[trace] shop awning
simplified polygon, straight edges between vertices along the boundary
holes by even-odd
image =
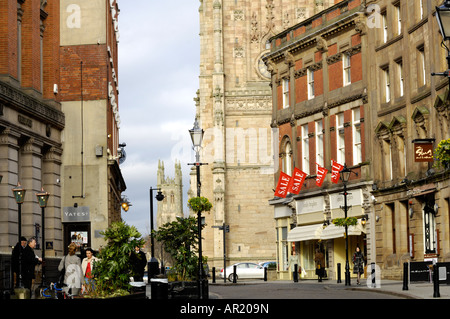
[[[341,226],[337,226],[333,224],[329,224],[325,229],[324,228],[320,236],[320,240],[325,240],[344,237],[345,232],[345,228]],[[357,236],[362,234],[360,233],[365,233],[365,231],[363,227],[360,222],[359,220],[357,226],[349,226],[348,229],[348,235],[351,236]]]
[[[293,229],[288,233],[287,240],[289,242],[295,242],[311,240],[319,240],[323,229],[323,225],[321,224],[313,224],[315,225],[300,226]]]

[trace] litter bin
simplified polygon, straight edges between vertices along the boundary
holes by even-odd
[[[151,279],[151,299],[158,299],[156,300],[168,299],[168,279]]]
[[[146,285],[145,282],[141,281],[143,282],[130,282],[131,288],[131,292],[134,293],[145,293],[146,289]]]

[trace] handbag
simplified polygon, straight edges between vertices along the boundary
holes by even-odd
[[[64,286],[65,270],[66,270],[65,267],[65,258],[64,256],[63,268],[60,272],[58,279],[58,285],[59,287],[63,287]]]

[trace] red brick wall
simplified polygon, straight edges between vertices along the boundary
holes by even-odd
[[[48,15],[44,22],[45,29],[44,34],[43,61],[43,79],[44,83],[43,90],[43,98],[48,99],[59,98],[59,94],[55,96],[53,88],[56,83],[59,87],[60,79],[60,58],[59,54],[60,38],[60,1],[54,0],[49,0],[45,9]]]
[[[106,45],[79,45],[77,46],[66,46],[60,48],[61,77],[60,94],[61,101],[74,101],[81,100],[81,60],[83,63],[83,100],[92,100],[107,99],[108,95],[108,69],[109,61]]]
[[[18,46],[17,37],[17,2],[8,0],[0,0],[0,70],[0,74],[8,74],[17,79],[17,44]]]
[[[22,29],[22,86],[26,88],[32,88],[40,92],[41,90],[40,53],[40,1],[25,1],[22,6],[23,10]]]

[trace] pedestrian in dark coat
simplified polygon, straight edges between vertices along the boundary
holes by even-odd
[[[145,253],[141,251],[139,247],[135,246],[135,251],[131,253],[130,258],[130,262],[132,266],[133,273],[133,277],[134,281],[142,283],[146,264],[147,266],[147,261]]]
[[[361,274],[365,273],[364,272],[364,256],[362,252],[361,251],[359,246],[357,246],[355,250],[355,252],[353,256],[353,264],[354,262],[353,273],[356,274],[357,274],[357,282],[358,286],[360,284],[360,280]]]
[[[26,238],[22,236],[19,241],[14,248],[12,252],[12,270],[15,276],[16,288],[18,285],[19,281],[19,277],[21,265],[20,265],[23,252],[23,251],[26,247],[28,242]]]
[[[24,249],[22,255],[22,275],[24,287],[31,290],[32,284],[32,280],[35,279],[35,266],[42,262],[42,258],[39,257],[35,254],[34,249],[36,245],[36,237],[31,237],[28,241],[28,245]]]
[[[318,277],[318,281],[322,283],[322,279],[325,275],[325,258],[323,253],[317,248],[316,247],[315,259],[314,259],[316,266],[316,274]]]

